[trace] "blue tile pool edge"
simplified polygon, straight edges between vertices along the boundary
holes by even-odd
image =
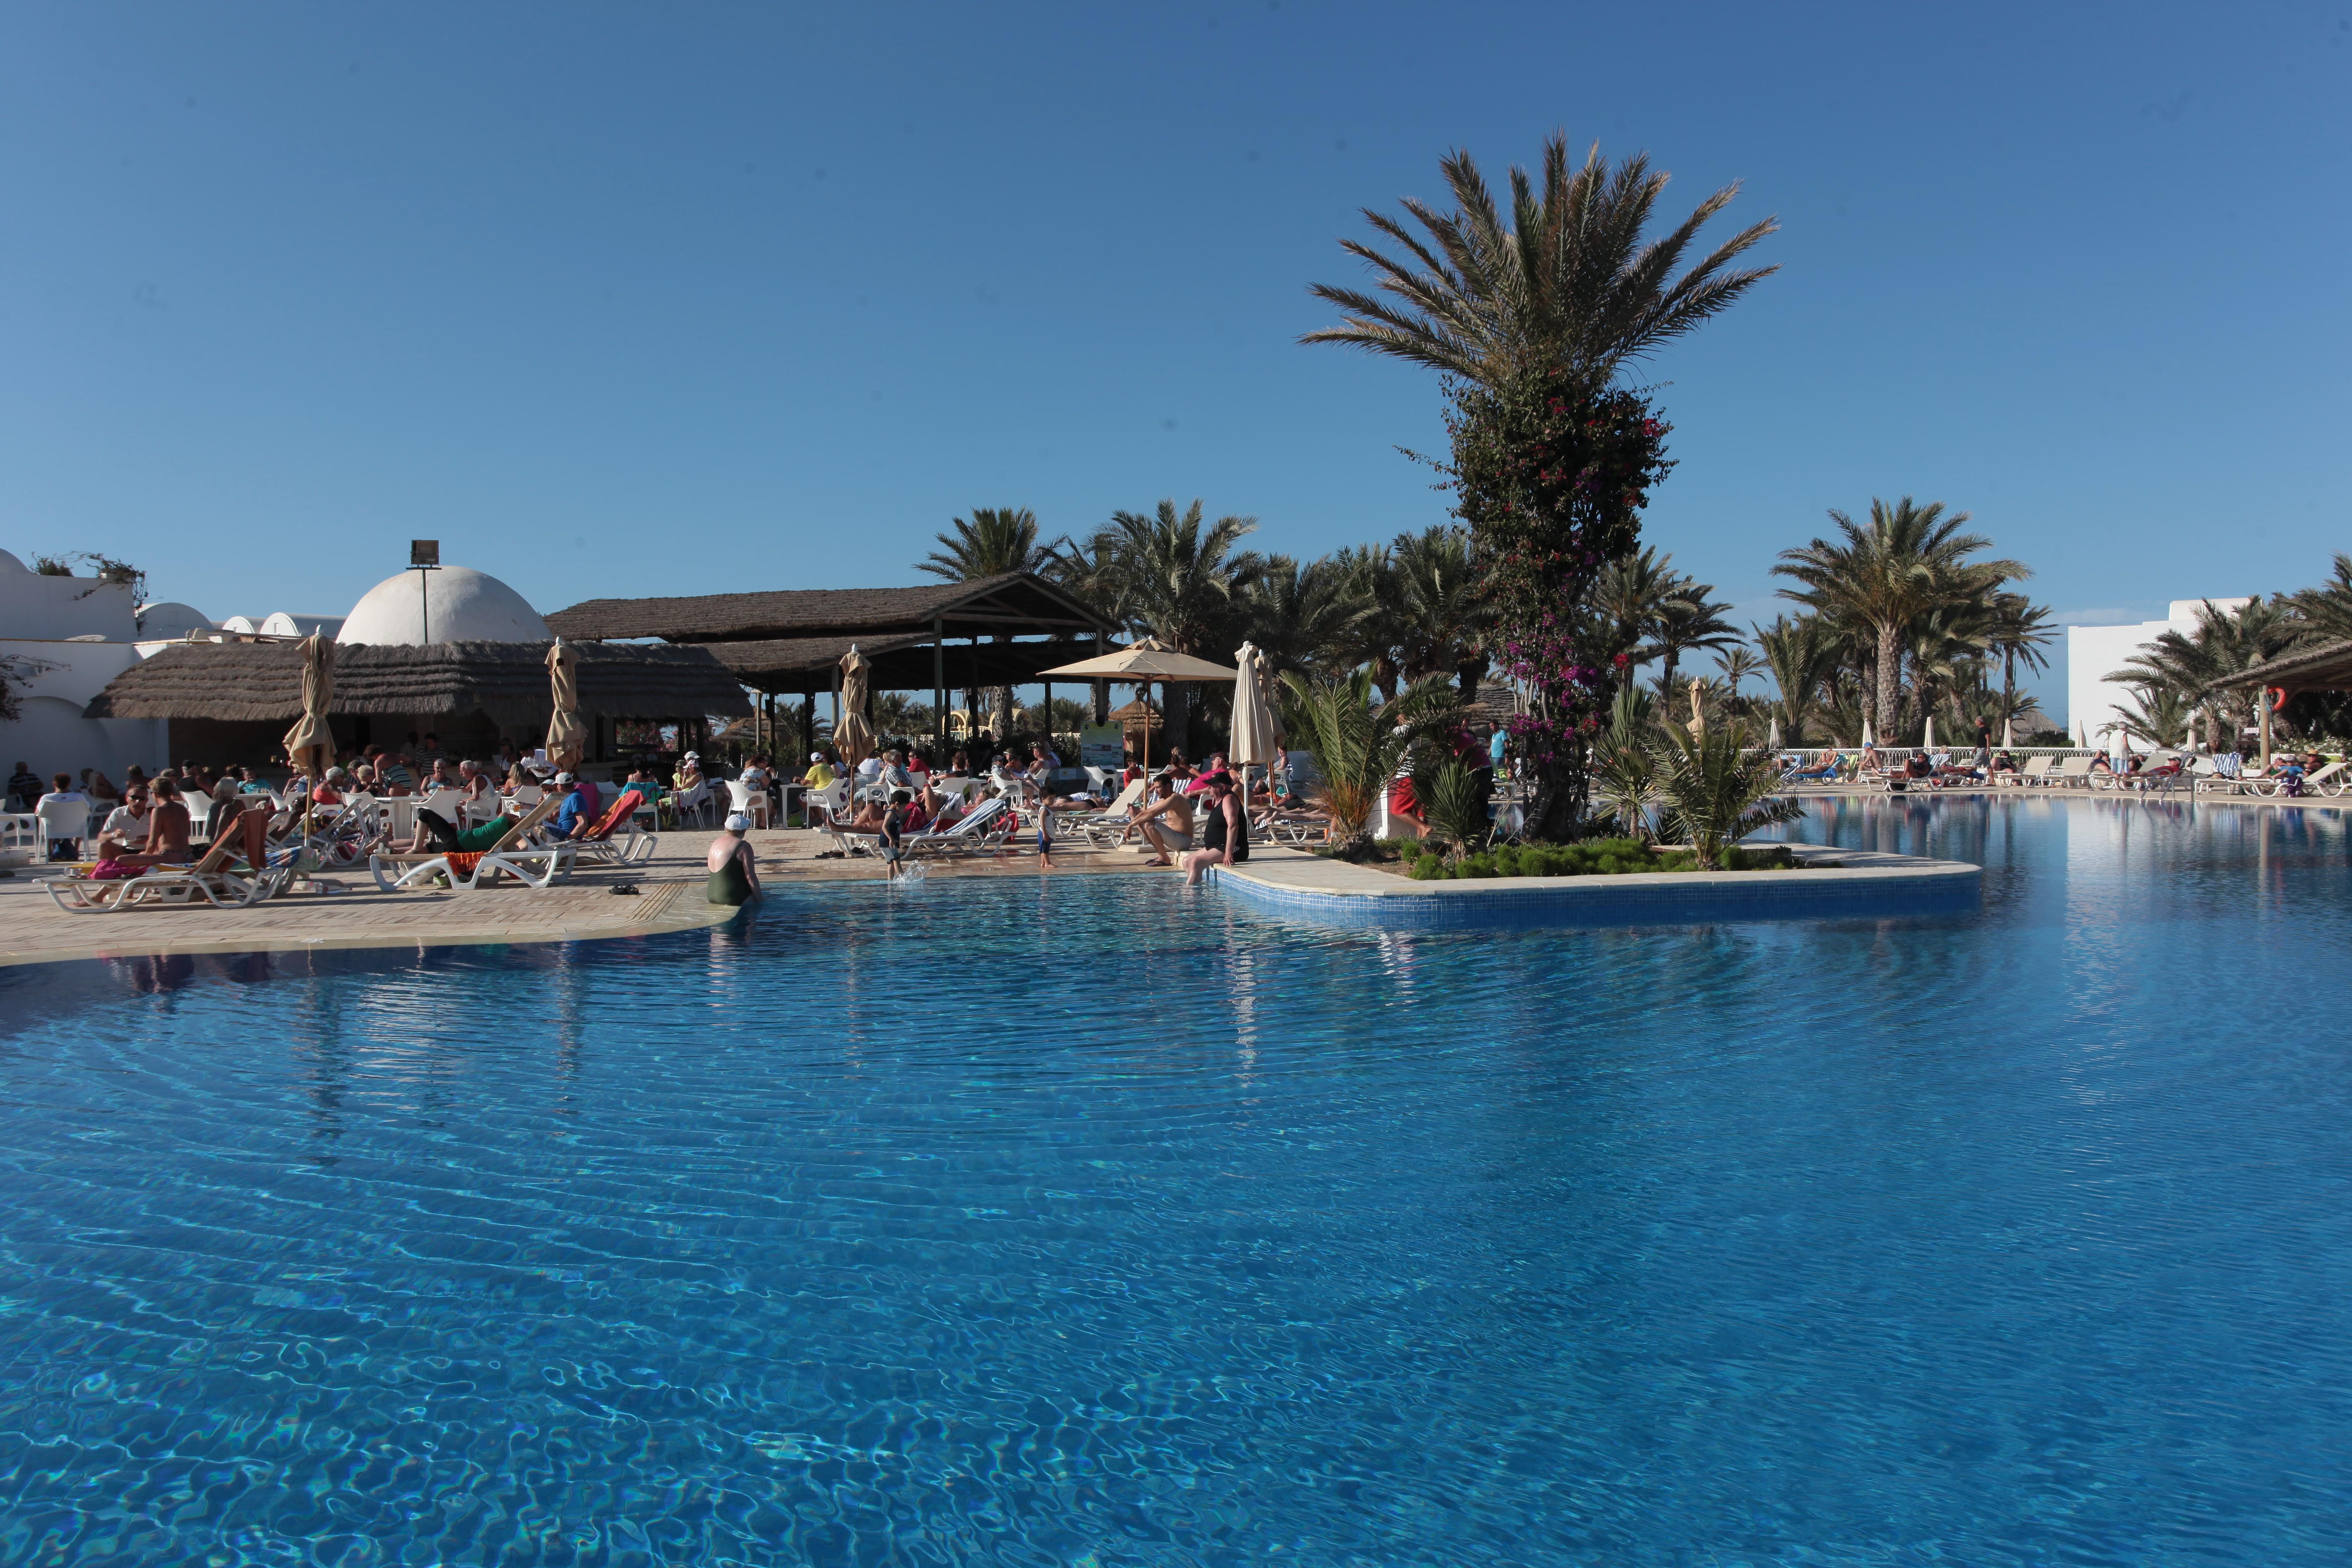
[[[1962,863],[1873,854],[1871,866],[1789,872],[1681,873],[1669,876],[1498,879],[1339,891],[1286,885],[1249,869],[1213,867],[1208,874],[1223,892],[1265,912],[1353,929],[1425,930],[1516,928],[1570,925],[1665,925],[1738,921],[1933,914],[1975,910],[1980,903],[1981,867]]]

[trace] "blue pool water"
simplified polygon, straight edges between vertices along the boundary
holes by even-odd
[[[1401,937],[1286,926],[1163,879],[793,889],[741,926],[639,942],[402,956],[129,962],[0,974],[0,1563],[2338,1564],[2352,1557],[2352,1129],[2342,1010],[2352,970],[2352,858],[2331,813],[2041,800],[1846,803],[1801,826],[1801,837],[1983,861],[1982,910],[1910,920]]]

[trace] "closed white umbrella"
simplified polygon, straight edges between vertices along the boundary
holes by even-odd
[[[2001,745],[2004,750],[2013,749],[2016,744],[2013,732],[2013,717],[2004,721]]]
[[[1254,764],[1270,766],[1280,755],[1281,736],[1277,719],[1265,692],[1265,661],[1253,644],[1245,641],[1236,652],[1236,673],[1228,758],[1240,771],[1242,808],[1245,821],[1247,814],[1249,767]]]
[[[1769,720],[1768,737],[1768,749],[1777,752],[1782,746],[1781,733],[1777,714],[1773,714]]]
[[[1932,751],[1936,746],[1934,720],[1931,713],[1926,720],[1922,750]]]
[[[334,644],[316,632],[299,643],[303,662],[302,682],[303,711],[294,727],[284,736],[283,746],[292,763],[314,781],[322,775],[332,762],[333,742],[328,723],[328,710],[333,688]]]
[[[589,731],[578,710],[577,652],[559,637],[551,649],[546,662],[551,675],[551,718],[546,737],[546,749],[560,772],[575,769],[583,755]]]
[[[832,740],[845,768],[852,771],[875,752],[875,731],[865,711],[871,677],[871,664],[855,645],[840,662],[842,679],[839,697],[840,710]]]
[[[1865,748],[1874,746],[1874,728],[1870,720],[1866,715],[1862,727],[1860,745]]]

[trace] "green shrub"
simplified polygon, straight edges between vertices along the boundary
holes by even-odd
[[[1397,847],[1415,880],[1692,872],[1702,869],[1699,855],[1688,848],[1653,850],[1635,838],[1620,837],[1566,844],[1500,845],[1449,864],[1443,845],[1435,841],[1398,841]],[[1728,847],[1724,868],[1734,870],[1788,868],[1807,864],[1795,859],[1788,846],[1776,844],[1751,847]]]

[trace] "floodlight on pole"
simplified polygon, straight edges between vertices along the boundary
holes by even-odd
[[[424,574],[440,568],[438,540],[411,540],[411,567],[420,573],[420,645],[429,645],[429,578]]]

